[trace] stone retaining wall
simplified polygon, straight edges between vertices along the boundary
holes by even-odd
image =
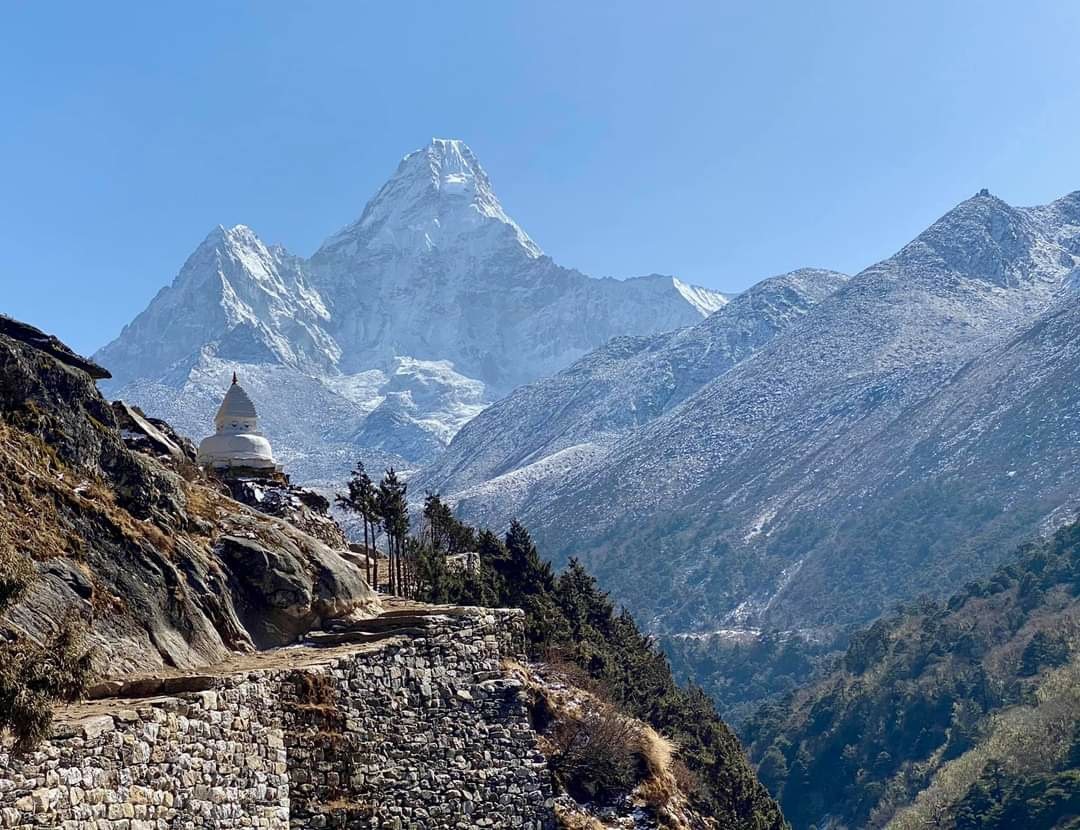
[[[172,698],[116,702],[110,713],[59,726],[52,739],[24,760],[0,752],[0,826],[92,830],[185,830],[189,828],[434,828],[509,827],[544,830],[553,826],[549,775],[515,682],[501,673],[500,660],[520,650],[522,618],[520,612],[471,609],[436,618],[436,625],[422,638],[389,640],[376,650],[359,650],[301,669],[272,669],[221,678],[218,688]]]

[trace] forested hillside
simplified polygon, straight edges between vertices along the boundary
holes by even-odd
[[[793,827],[945,828],[949,830],[990,830],[1080,827],[1080,523],[1073,523],[1044,543],[1024,545],[1013,562],[1001,567],[988,579],[970,584],[946,602],[919,602],[857,634],[836,667],[816,684],[790,694],[783,703],[762,707],[746,730],[761,779],[779,799]]]
[[[382,526],[396,529],[389,543],[389,577],[397,591],[427,602],[523,608],[526,613],[527,650],[531,658],[570,674],[575,685],[590,688],[604,703],[648,724],[675,744],[678,765],[684,772],[679,783],[694,808],[718,821],[720,828],[778,830],[787,826],[779,807],[756,778],[737,736],[721,719],[709,697],[699,687],[680,688],[664,655],[640,630],[627,610],[618,608],[577,560],[558,575],[542,557],[526,528],[514,520],[504,537],[460,522],[437,495],[427,496],[417,535],[408,535],[406,487],[391,470],[376,488],[359,465],[342,504]],[[609,757],[587,771],[595,799],[602,801],[606,790],[619,791],[620,762]],[[479,553],[475,566],[450,566],[447,561],[467,551]]]

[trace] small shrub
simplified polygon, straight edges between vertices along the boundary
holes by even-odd
[[[642,761],[640,737],[634,724],[609,705],[588,698],[572,718],[561,719],[556,725],[550,738],[552,749],[549,764],[556,777],[569,794],[578,801],[608,803],[631,791],[641,776]]]
[[[0,731],[9,732],[15,739],[13,753],[18,754],[31,750],[48,734],[52,719],[52,706],[57,701],[72,701],[82,696],[90,678],[91,655],[83,646],[82,627],[68,620],[43,647],[28,640],[20,639],[0,645]]]

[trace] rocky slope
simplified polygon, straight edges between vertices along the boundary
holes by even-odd
[[[518,506],[518,512],[557,559],[580,555],[605,584],[657,630],[706,633],[719,629],[828,628],[871,618],[894,600],[956,583],[991,568],[1017,539],[1064,520],[1079,495],[1074,473],[1080,454],[1075,418],[1079,296],[1074,289],[1080,255],[1080,192],[1039,208],[1015,208],[984,191],[959,205],[894,256],[858,274],[756,352],[661,416],[626,434],[602,454],[573,460],[560,477]]]
[[[783,817],[749,767],[737,741],[702,699],[676,689],[663,659],[580,570],[566,578],[572,618],[591,627],[573,642],[638,665],[633,682],[651,690],[642,702],[620,697],[620,709],[580,670],[502,661],[520,653],[531,625],[522,611],[436,606],[389,598],[385,608],[364,581],[318,496],[283,484],[245,480],[227,490],[193,466],[194,447],[167,424],[123,402],[106,403],[93,384],[105,371],[28,326],[3,318],[0,325],[0,581],[8,594],[12,555],[36,571],[27,593],[5,611],[0,636],[43,640],[68,618],[83,622],[94,663],[90,701],[64,706],[47,742],[16,759],[5,736],[0,762],[9,766],[4,816],[18,822],[88,822],[121,813],[173,821],[209,816],[224,827],[245,824],[251,815],[288,812],[304,826],[367,819],[372,808],[446,824],[479,818],[493,826],[554,826],[555,815],[567,827],[711,828],[744,824],[783,830]],[[198,774],[178,783],[170,773],[180,755],[197,758]],[[677,745],[628,713],[641,708],[640,717],[673,726]],[[531,590],[555,587],[534,550],[529,562],[542,579]],[[78,774],[58,780],[52,772],[59,757]],[[131,734],[137,734],[135,754],[120,746]],[[266,757],[277,758],[271,779],[261,765]],[[520,595],[531,585],[498,581]],[[426,786],[446,778],[454,787]],[[253,763],[236,765],[237,752]],[[476,793],[463,801],[454,790]]]
[[[616,335],[657,333],[695,322],[725,303],[725,297],[659,274],[627,280],[595,279],[555,264],[503,210],[482,167],[463,142],[437,139],[407,156],[355,222],[330,238],[307,262],[266,244],[245,226],[215,229],[185,263],[179,274],[123,332],[94,356],[115,375],[106,390],[174,423],[180,431],[197,437],[204,432],[230,373],[237,370],[252,391],[273,390],[260,414],[279,451],[301,479],[339,478],[362,450],[369,460],[428,461],[471,416],[516,386],[559,369]]]
[[[359,569],[330,544],[289,524],[234,501],[190,464],[180,439],[163,425],[155,427],[135,412],[112,408],[100,395],[90,374],[102,375],[93,365],[56,348],[42,348],[33,328],[6,320],[0,331],[0,546],[32,561],[37,576],[25,597],[8,612],[4,625],[35,639],[47,637],[68,616],[85,622],[96,666],[113,674],[165,666],[190,667],[217,661],[229,652],[288,643],[325,620],[369,612],[378,604]],[[147,451],[131,450],[125,438]]]
[[[845,276],[826,270],[804,269],[760,282],[696,325],[652,336],[616,338],[555,375],[522,387],[469,421],[434,464],[420,472],[414,483],[416,491],[432,490],[448,494],[464,512],[472,516],[490,516],[498,520],[511,515],[538,491],[555,486],[587,459],[592,464],[625,435],[673,410],[691,395],[758,350],[844,283]]]

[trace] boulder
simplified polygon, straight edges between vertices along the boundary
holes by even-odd
[[[269,540],[227,535],[218,540],[215,551],[226,571],[239,618],[256,646],[261,649],[294,643],[325,620],[349,616],[374,605],[376,598],[357,568],[314,538],[299,539],[271,530]]]

